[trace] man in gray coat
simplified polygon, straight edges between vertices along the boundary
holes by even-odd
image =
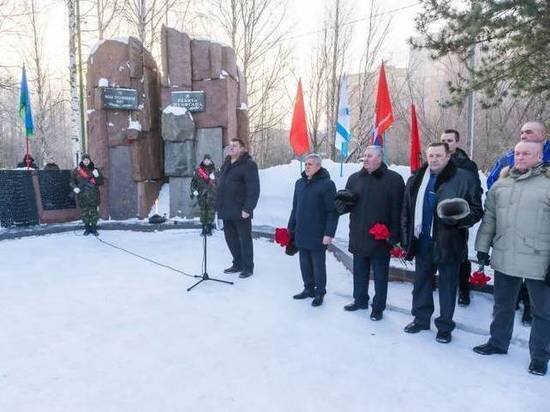
[[[533,320],[529,344],[531,359],[528,372],[537,375],[545,375],[550,354],[550,286],[546,283],[550,262],[550,170],[542,161],[542,144],[535,142],[522,141],[515,146],[513,168],[503,169],[500,177],[489,192],[485,204],[485,214],[477,235],[475,247],[480,264],[486,265],[490,264],[495,271],[494,294],[494,316],[490,329],[491,337],[487,343],[474,347],[474,351],[482,355],[503,354],[507,353],[513,329],[516,299],[524,277],[532,303]],[[489,260],[489,250],[492,245],[492,256]]]

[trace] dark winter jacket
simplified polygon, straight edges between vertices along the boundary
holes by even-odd
[[[349,251],[354,254],[362,256],[372,256],[389,257],[390,244],[397,244],[400,240],[400,217],[405,183],[398,173],[388,169],[383,162],[380,167],[372,173],[367,172],[364,168],[350,176],[345,187],[357,196],[358,200],[350,214]],[[385,224],[391,232],[390,243],[382,240],[375,240],[373,236],[368,233],[369,229],[376,223]]]
[[[434,215],[433,238],[434,243],[433,252],[433,258],[435,263],[463,262],[467,256],[467,229],[480,220],[483,214],[481,203],[481,195],[472,173],[456,167],[451,160],[436,178],[435,189],[438,203],[445,199],[462,198],[468,202],[470,209],[470,214],[452,225],[442,221],[436,214]],[[429,172],[427,163],[409,178],[406,186],[401,217],[402,243],[407,252],[407,259],[411,259],[415,256],[418,245],[418,240],[414,235],[414,222],[416,199],[424,174]]]
[[[321,250],[327,246],[322,245],[323,236],[334,237],[336,231],[338,220],[338,216],[335,210],[334,205],[336,190],[335,185],[326,169],[322,168],[309,180],[304,171],[302,177],[296,181],[295,186],[292,209],[288,224],[288,229],[298,249]]]
[[[242,219],[242,210],[249,214],[251,219],[253,215],[253,211],[257,204],[260,192],[260,187],[258,169],[256,164],[248,153],[244,153],[237,161],[232,164],[230,157],[227,157],[221,169],[218,181],[216,200],[216,206],[219,218],[226,220],[238,220]]]
[[[481,186],[481,182],[479,178],[479,173],[477,164],[472,160],[468,156],[461,148],[457,148],[455,152],[451,155],[451,159],[454,163],[457,168],[466,170],[472,173],[477,184],[478,184],[478,188],[481,194],[484,192]]]

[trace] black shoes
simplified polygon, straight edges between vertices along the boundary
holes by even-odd
[[[485,344],[480,345],[473,348],[473,351],[479,354],[484,355],[503,354],[507,354],[507,350],[503,350],[494,346],[493,345],[489,343],[485,343]]]
[[[436,336],[436,341],[440,343],[450,343],[452,339],[452,337],[451,332],[439,331],[438,332]]]
[[[355,301],[354,302],[345,306],[344,305],[344,310],[347,311],[356,311],[362,309],[367,309],[368,307],[368,303],[362,303]]]
[[[533,360],[530,363],[528,370],[531,374],[539,376],[543,376],[546,375],[547,371],[547,361]]]
[[[232,273],[237,273],[242,271],[243,270],[234,265],[233,265],[230,267],[225,269],[223,272],[227,274]]]
[[[293,296],[293,299],[300,300],[308,298],[313,298],[315,297],[314,292],[306,289],[303,290],[303,291]]]
[[[372,311],[371,316],[370,314],[370,319],[373,321],[378,321],[382,320],[383,316],[383,313],[381,312],[376,311]]]
[[[403,329],[407,333],[415,334],[420,332],[424,330],[429,330],[430,328],[429,326],[425,326],[420,324],[415,321],[414,321],[410,323]]]
[[[97,230],[97,226],[94,224],[95,225],[91,225],[90,229],[90,233],[95,236],[99,236],[99,234]]]
[[[211,224],[203,224],[202,227],[201,236],[210,236],[212,235],[212,231],[213,225]]]
[[[253,272],[244,270],[240,273],[239,278],[247,278],[253,275]]]
[[[461,306],[469,306],[471,302],[470,296],[469,293],[459,293],[458,304]]]
[[[83,236],[87,236],[91,234],[91,232],[89,228],[87,226],[84,232],[83,231]]]
[[[323,295],[316,295],[313,300],[311,304],[312,306],[317,307],[322,305],[323,301]]]

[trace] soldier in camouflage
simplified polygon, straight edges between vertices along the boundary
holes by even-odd
[[[191,199],[197,198],[198,203],[200,210],[200,221],[202,225],[202,231],[201,235],[211,235],[215,216],[216,195],[215,172],[215,166],[211,159],[210,155],[206,154],[199,166],[195,171],[191,183]]]
[[[85,230],[83,234],[86,236],[90,234],[98,236],[97,227],[97,223],[99,216],[98,207],[100,203],[100,195],[98,186],[103,185],[103,178],[95,167],[88,154],[84,154],[78,167],[74,169],[71,182],[71,186],[77,198],[81,213],[81,218],[85,226]]]

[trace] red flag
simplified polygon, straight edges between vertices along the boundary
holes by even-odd
[[[421,152],[420,133],[419,133],[417,117],[415,106],[414,104],[411,104],[411,119],[410,142],[410,157],[409,161],[411,173],[421,167]]]
[[[373,144],[383,145],[383,135],[386,130],[390,128],[394,121],[391,101],[386,78],[384,65],[383,62],[380,69],[375,112],[375,127],[373,139]]]
[[[308,132],[302,88],[301,80],[299,80],[293,115],[290,133],[290,143],[296,156],[300,156],[310,151]]]

